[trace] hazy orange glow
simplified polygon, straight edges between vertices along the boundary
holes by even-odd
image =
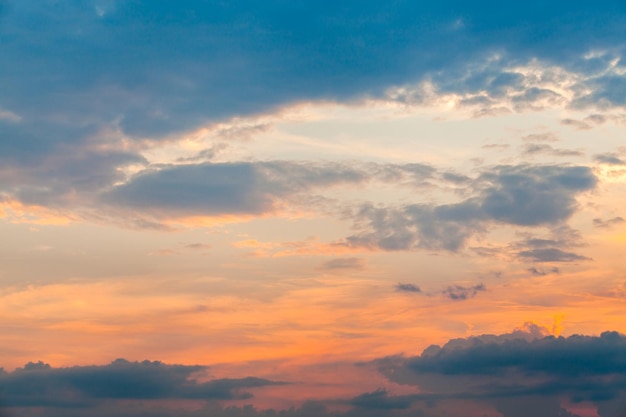
[[[5,218],[12,223],[21,223],[41,225],[65,225],[78,220],[76,216],[62,212],[52,210],[42,206],[32,205],[27,205],[15,200],[9,200],[5,201],[0,201],[0,218]]]

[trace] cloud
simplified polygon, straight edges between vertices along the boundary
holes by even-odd
[[[257,409],[251,405],[231,406],[216,401],[236,399],[245,400],[251,395],[243,390],[272,386],[279,383],[257,378],[223,379],[201,382],[194,380],[193,375],[207,370],[202,366],[168,365],[158,362],[132,362],[117,360],[108,365],[64,368],[53,368],[41,362],[31,363],[12,372],[0,372],[0,386],[6,411],[20,413],[38,405],[42,417],[81,416],[99,417],[113,415],[138,417],[142,415],[197,417],[209,415],[219,417],[283,415],[287,417],[355,417],[363,415],[374,417],[421,415],[431,417],[442,415],[446,410],[454,416],[470,410],[480,415],[496,408],[505,417],[520,417],[526,415],[553,417],[574,417],[576,412],[565,408],[582,403],[595,405],[601,417],[616,417],[626,397],[626,336],[608,331],[598,336],[573,335],[568,337],[553,337],[546,328],[528,322],[520,328],[506,334],[477,336],[450,340],[442,346],[432,345],[415,357],[394,356],[374,360],[371,364],[396,387],[415,386],[415,390],[402,388],[403,393],[396,393],[387,388],[381,388],[348,398],[336,398],[305,402],[300,406],[282,410]],[[183,401],[194,401],[189,407]],[[343,411],[332,411],[341,405]],[[255,393],[263,396],[264,389]]]
[[[369,181],[401,183],[411,186],[418,186],[433,175],[435,169],[425,164],[413,164],[395,165],[391,164],[325,163],[278,161],[259,162],[208,163],[163,166],[158,169],[144,171],[122,184],[105,191],[101,197],[102,202],[116,208],[126,208],[159,216],[209,216],[237,214],[257,215],[274,212],[281,201],[297,196],[305,195],[315,189],[322,189],[344,184],[359,184]]]
[[[119,184],[126,179],[120,169],[132,164],[145,164],[137,150],[147,142],[155,143],[208,125],[221,125],[209,133],[222,141],[239,140],[269,129],[263,122],[235,128],[218,123],[242,116],[272,112],[290,104],[316,100],[349,103],[365,99],[394,99],[392,92],[406,90],[395,98],[410,97],[412,86],[432,85],[436,94],[458,95],[459,102],[485,104],[478,112],[486,114],[507,106],[522,111],[569,104],[571,94],[579,105],[623,106],[624,75],[619,60],[624,47],[616,41],[623,31],[622,4],[616,0],[603,3],[602,7],[580,4],[574,9],[531,2],[513,12],[495,3],[489,5],[490,13],[459,3],[424,6],[401,0],[388,9],[373,1],[350,1],[341,8],[328,7],[309,0],[290,6],[245,0],[235,5],[185,1],[175,4],[147,1],[98,3],[95,8],[74,0],[58,3],[53,14],[41,1],[7,2],[2,13],[2,35],[13,40],[0,46],[4,64],[0,70],[0,81],[5,86],[0,119],[0,161],[14,173],[0,180],[0,190],[26,203],[67,204],[70,197]],[[223,143],[180,161],[191,162],[211,160]],[[580,123],[602,123],[606,117],[595,113]],[[38,51],[25,59],[24,51]],[[257,210],[253,202],[247,209]]]
[[[584,121],[577,120],[569,118],[561,120],[562,125],[574,127],[575,129],[582,130],[588,130],[592,128],[592,125]]]
[[[555,416],[572,415],[562,409],[565,398],[570,403],[590,402],[597,406],[602,417],[613,417],[617,414],[603,412],[615,407],[626,392],[626,337],[615,332],[605,332],[598,336],[573,335],[566,338],[562,337],[546,336],[547,330],[529,323],[526,327],[504,335],[487,335],[451,340],[443,346],[430,346],[420,356],[405,358],[390,358],[378,361],[381,372],[393,381],[418,386],[423,393],[410,396],[412,403],[444,404],[455,399],[464,399],[484,404],[490,403],[507,417],[527,415]]]
[[[190,157],[182,157],[177,159],[177,162],[191,162],[208,161],[212,160],[222,151],[228,147],[228,145],[224,143],[219,143],[201,151]]]
[[[500,222],[528,226],[560,222],[572,215],[576,208],[575,195],[581,192],[591,190],[596,186],[597,180],[589,168],[580,166],[522,166],[498,167],[491,172],[483,174],[482,179],[486,184],[481,197],[481,209],[486,216]]]
[[[616,226],[625,222],[624,218],[623,218],[619,216],[605,220],[600,218],[594,218],[593,221],[593,226],[599,228],[610,228]]]
[[[503,245],[472,246],[471,250],[483,257],[498,257],[502,260],[511,261],[519,261],[528,263],[537,262],[541,263],[560,262],[575,262],[592,259],[574,252],[575,248],[585,247],[586,244],[580,232],[564,224],[554,226],[539,234],[534,231],[518,232],[518,234],[526,238]],[[536,276],[546,275],[550,273],[558,273],[559,267],[553,266],[540,268],[533,265],[526,270]]]
[[[83,407],[96,405],[98,400],[129,400],[200,399],[204,400],[246,398],[251,394],[239,391],[242,389],[279,384],[268,380],[250,377],[238,379],[219,379],[206,382],[198,382],[192,379],[194,374],[207,369],[203,366],[167,365],[160,362],[131,362],[119,359],[105,366],[76,366],[68,368],[53,368],[41,362],[30,363],[12,372],[0,375],[0,385],[5,405],[13,407],[30,407],[34,406],[55,407]]]
[[[332,259],[326,262],[322,265],[322,269],[327,270],[338,270],[363,269],[365,266],[365,260],[361,258],[335,258],[337,259]]]
[[[626,165],[626,162],[620,158],[618,154],[612,153],[603,153],[605,154],[600,154],[594,155],[593,159],[597,162],[602,164],[613,165]]]
[[[395,285],[395,287],[396,291],[403,292],[414,293],[418,293],[422,292],[420,287],[410,283],[399,283]]]
[[[553,133],[550,132],[546,133],[538,133],[526,135],[522,137],[522,140],[528,142],[555,142],[559,141],[559,138]]]
[[[199,243],[192,243],[184,245],[184,248],[195,250],[207,249],[211,249],[213,247],[209,244]]]
[[[559,149],[553,148],[552,146],[545,144],[537,144],[532,143],[526,144],[523,148],[523,154],[528,155],[542,155],[540,154],[562,157],[577,157],[584,156],[583,152],[575,150]]]
[[[501,375],[504,370],[516,370],[526,373],[536,373],[562,378],[569,378],[608,375],[619,375],[626,371],[626,361],[623,355],[626,350],[626,337],[615,332],[604,332],[600,337],[574,335],[567,338],[550,336],[542,338],[517,338],[507,335],[498,337],[484,336],[449,342],[440,349],[428,348],[422,356],[407,360],[407,366],[417,373],[439,373],[449,375]]]
[[[459,285],[448,286],[445,290],[442,291],[442,294],[446,297],[453,300],[467,300],[468,298],[472,298],[476,296],[478,292],[486,291],[485,285],[481,283],[474,286],[466,287]]]
[[[518,256],[523,259],[535,262],[570,262],[590,260],[590,258],[571,252],[567,252],[557,248],[543,248],[541,249],[535,249],[522,251],[518,253]]]
[[[528,269],[528,272],[535,276],[544,276],[552,273],[556,274],[560,273],[560,272],[559,268],[555,267],[548,269],[548,270],[541,268],[540,268],[533,267]]]
[[[508,144],[487,144],[480,147],[483,149],[489,149],[504,150],[510,148],[510,145]]]
[[[311,99],[347,100],[366,94],[378,94],[391,85],[401,85],[450,68],[462,68],[466,62],[481,62],[496,51],[515,60],[543,59],[583,71],[576,58],[592,49],[616,48],[616,37],[623,27],[619,1],[592,7],[582,4],[575,10],[564,9],[558,2],[550,8],[533,1],[512,13],[493,2],[488,14],[461,3],[424,6],[398,0],[390,10],[373,1],[347,3],[339,10],[307,0],[296,7],[273,3],[262,6],[252,1],[243,1],[234,6],[185,1],[172,6],[143,0],[128,4],[120,1],[98,13],[74,0],[59,6],[63,13],[51,14],[38,2],[26,1],[11,5],[4,15],[2,30],[15,41],[2,47],[6,63],[0,75],[10,87],[4,97],[7,106],[27,118],[40,118],[102,122],[118,119],[122,129],[130,135],[143,136],[164,134],[209,120],[244,113],[256,113],[290,102]],[[494,95],[520,84],[519,75],[505,72],[474,76],[466,82],[476,89],[489,89]],[[537,88],[519,96],[518,101],[526,101],[547,92]],[[41,52],[25,62],[18,57],[37,46]],[[609,78],[597,83],[603,94],[611,94]],[[63,109],[54,108],[61,94],[65,100]],[[457,74],[448,69],[447,82],[457,79]],[[22,29],[39,28],[38,37]],[[451,29],[452,22],[469,22]],[[28,100],[36,91],[39,100]]]
[[[39,205],[53,208],[58,207],[88,205],[94,198],[98,191],[110,187],[117,182],[125,180],[124,168],[134,165],[143,166],[148,162],[141,156],[131,152],[71,147],[67,150],[61,149],[49,154],[43,153],[39,155],[37,150],[17,161],[2,153],[2,146],[9,141],[0,142],[0,162],[5,167],[0,173],[0,190],[26,205]]]
[[[362,206],[355,216],[363,231],[346,238],[346,245],[387,250],[407,250],[419,248],[434,250],[459,251],[470,237],[485,232],[489,226],[500,224],[534,227],[563,223],[577,210],[576,195],[595,188],[597,180],[590,168],[581,166],[537,165],[518,165],[514,166],[499,166],[481,174],[472,184],[470,190],[475,195],[459,203],[439,205],[412,204],[401,207],[376,207],[370,204]]]
[[[380,389],[373,392],[362,394],[352,399],[350,403],[354,406],[361,408],[368,409],[393,410],[396,409],[405,409],[409,408],[412,402],[409,396],[402,397],[398,396],[389,396],[387,391],[383,389]]]

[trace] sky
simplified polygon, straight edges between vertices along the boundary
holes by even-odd
[[[0,416],[5,417],[141,416],[176,417],[626,417],[626,113],[626,3],[619,1],[494,2],[389,0],[266,0],[0,0]]]

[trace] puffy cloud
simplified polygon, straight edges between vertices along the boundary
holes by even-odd
[[[396,356],[378,359],[371,363],[393,382],[418,387],[403,394],[397,394],[382,388],[348,398],[339,398],[305,402],[300,407],[283,410],[261,410],[250,406],[222,406],[214,400],[244,399],[250,395],[241,391],[278,383],[259,378],[223,379],[201,382],[192,379],[193,375],[207,369],[201,366],[166,365],[159,362],[129,362],[121,359],[105,366],[53,368],[43,363],[31,363],[13,372],[0,372],[0,385],[5,411],[28,414],[29,407],[40,406],[39,412],[43,417],[80,416],[100,417],[105,415],[136,416],[144,415],[197,417],[209,415],[219,417],[265,416],[308,417],[354,417],[363,415],[372,417],[420,415],[435,417],[447,411],[458,414],[463,410],[471,410],[480,414],[496,409],[505,417],[532,415],[550,417],[574,417],[577,413],[569,407],[584,402],[597,406],[600,417],[618,417],[626,395],[626,337],[615,332],[605,332],[598,336],[575,335],[567,337],[550,336],[548,330],[528,322],[523,327],[507,334],[478,336],[451,340],[442,346],[429,346],[421,355],[413,357]],[[190,408],[175,402],[163,407],[163,400],[203,400]],[[332,411],[335,405],[350,406],[350,410]]]
[[[502,375],[504,371],[513,369],[528,373],[546,374],[555,377],[569,377],[603,375],[620,375],[626,371],[626,361],[623,355],[626,348],[626,337],[614,332],[605,332],[600,337],[575,335],[567,338],[550,336],[531,340],[527,338],[514,338],[509,335],[494,337],[485,336],[450,342],[437,350],[430,348],[421,356],[409,360],[407,366],[417,373],[439,373],[449,375]]]
[[[67,368],[53,368],[41,362],[29,364],[13,372],[0,375],[0,385],[6,407],[31,407],[35,406],[58,407],[86,407],[96,405],[99,400],[134,400],[199,399],[203,400],[245,398],[251,395],[239,390],[270,385],[279,383],[252,377],[237,379],[219,379],[206,382],[198,382],[192,379],[193,374],[207,369],[203,366],[167,365],[156,361],[130,362],[119,358],[110,364],[102,366],[78,366]]]
[[[562,337],[546,336],[547,330],[531,324],[524,329],[501,335],[488,335],[452,340],[442,346],[430,346],[419,356],[408,358],[390,358],[378,361],[381,371],[392,380],[402,383],[416,385],[429,394],[419,394],[411,396],[412,403],[431,402],[443,404],[454,399],[462,398],[481,403],[490,403],[507,417],[513,417],[525,415],[564,416],[573,415],[563,409],[563,402],[578,403],[585,401],[596,404],[602,417],[614,417],[617,405],[626,394],[626,337],[615,332],[605,332],[598,336],[588,336],[574,335],[566,338]]]
[[[597,181],[590,169],[582,166],[507,166],[495,168],[494,172],[483,174],[483,181],[487,184],[482,192],[480,207],[487,217],[500,222],[527,226],[556,223],[566,220],[576,209],[575,194],[593,189]]]

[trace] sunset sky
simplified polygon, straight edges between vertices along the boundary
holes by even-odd
[[[626,417],[626,61],[626,4],[623,0],[591,2],[284,0],[0,0],[0,368],[0,415],[5,416],[316,417]]]

